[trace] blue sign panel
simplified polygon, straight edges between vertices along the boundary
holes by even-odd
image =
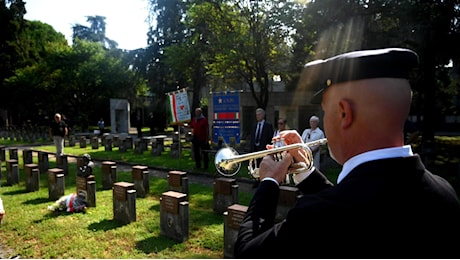
[[[214,134],[213,139],[214,143],[219,143],[219,137],[224,140],[222,141],[226,144],[230,143],[230,138],[234,137],[236,144],[240,144],[240,113],[239,94],[234,92],[223,92],[221,93],[213,93],[213,126]]]

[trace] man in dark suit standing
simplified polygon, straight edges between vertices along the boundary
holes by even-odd
[[[259,171],[261,181],[242,221],[235,247],[235,258],[342,258],[366,259],[388,258],[459,258],[460,210],[459,199],[451,184],[443,178],[428,171],[423,164],[419,155],[413,153],[410,146],[404,144],[403,128],[410,109],[412,94],[408,78],[410,71],[418,65],[418,55],[409,49],[389,48],[385,49],[358,51],[343,54],[324,60],[317,60],[306,64],[299,83],[314,87],[312,103],[321,105],[324,112],[324,128],[331,157],[343,166],[335,185],[311,165],[307,149],[291,149],[281,161],[275,161],[272,156],[264,156]],[[289,172],[293,173],[293,180],[302,195],[283,221],[274,223],[280,191],[279,186]],[[302,142],[300,135],[293,129],[280,134],[287,144]]]
[[[261,108],[256,108],[256,118],[257,122],[253,129],[251,133],[251,152],[255,152],[265,150],[267,145],[271,143],[273,137],[274,131],[273,125],[266,121],[266,115],[265,110]],[[257,167],[260,165],[262,158],[256,159]],[[254,188],[258,186],[259,181],[257,178],[254,184]]]
[[[261,108],[256,108],[256,114],[257,124],[255,125],[251,134],[251,152],[261,151],[266,149],[266,145],[271,143],[274,131],[272,124],[271,124],[265,120],[266,115],[265,110]]]

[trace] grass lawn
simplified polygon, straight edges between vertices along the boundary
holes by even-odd
[[[0,193],[7,213],[0,227],[0,242],[12,249],[23,258],[223,258],[223,215],[213,213],[213,192],[212,187],[195,184],[189,184],[190,230],[189,239],[182,243],[178,243],[168,238],[160,236],[160,195],[168,190],[167,179],[150,177],[150,193],[144,198],[136,198],[136,221],[126,225],[118,223],[113,218],[112,190],[102,190],[100,168],[95,167],[96,185],[96,207],[89,208],[87,213],[72,214],[51,212],[46,207],[54,202],[48,199],[47,174],[40,174],[40,190],[35,192],[26,192],[23,168],[20,162],[20,184],[6,187],[4,177],[1,182]],[[65,181],[65,194],[73,193],[76,189],[75,185],[76,165],[70,162],[69,167],[69,173]],[[117,172],[117,181],[131,181],[131,172]],[[246,206],[249,202],[251,195],[239,192],[240,203]],[[55,167],[55,161],[50,159],[50,168]],[[5,163],[2,163],[2,173],[6,172]],[[38,159],[34,156],[34,163],[38,163]],[[22,161],[21,154],[18,161]]]

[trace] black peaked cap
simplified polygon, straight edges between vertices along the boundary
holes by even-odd
[[[315,93],[311,100],[311,104],[320,104],[322,99],[322,94],[326,88],[334,84],[350,81],[374,78],[409,78],[409,72],[419,64],[418,55],[412,50],[401,48],[384,48],[386,49],[367,50],[355,51],[342,54],[323,60],[317,60],[307,63],[304,67],[301,80],[307,81],[306,84],[311,86]]]

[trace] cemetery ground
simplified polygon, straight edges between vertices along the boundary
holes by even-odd
[[[96,207],[89,207],[87,213],[60,213],[48,211],[47,206],[55,202],[48,199],[47,174],[40,174],[40,190],[28,193],[25,188],[22,160],[22,153],[18,152],[19,161],[20,183],[13,185],[6,185],[4,178],[0,179],[0,196],[3,200],[7,215],[0,226],[0,257],[7,258],[18,254],[21,258],[204,258],[224,258],[224,232],[223,215],[213,213],[213,186],[205,183],[189,183],[190,219],[190,236],[185,242],[178,242],[160,235],[160,198],[162,193],[168,191],[168,183],[164,177],[151,175],[149,179],[150,191],[145,198],[136,198],[136,221],[126,224],[118,223],[113,217],[112,190],[103,190],[101,184],[101,167],[95,167],[94,172],[96,183]],[[216,173],[214,165],[210,163],[208,170],[192,170],[194,165],[189,149],[184,149],[179,159],[169,156],[168,148],[159,156],[152,156],[148,150],[136,155],[133,151],[120,152],[116,149],[105,151],[103,146],[94,150],[90,145],[85,148],[65,146],[65,153],[79,157],[88,152],[95,161],[108,160],[117,162],[117,166],[126,163],[117,170],[117,181],[131,182],[130,165],[145,165],[160,171],[177,170],[199,174],[213,179],[221,176]],[[460,192],[460,137],[436,137],[435,154],[427,161],[429,170],[446,178]],[[65,195],[75,192],[77,166],[74,160],[69,159],[69,172],[65,179]],[[248,205],[253,193],[250,190],[239,191],[239,204]],[[250,180],[243,164],[241,171],[235,177],[238,183],[246,183]],[[340,169],[332,164],[333,168],[323,168],[331,180],[335,180]],[[55,148],[52,144],[33,146],[33,149],[54,152]],[[18,144],[0,140],[0,145],[13,146]],[[56,167],[56,161],[50,156],[50,168]],[[2,162],[2,172],[4,177],[6,170],[6,164]],[[34,163],[39,159],[33,157]]]
[[[0,196],[3,200],[7,213],[0,227],[0,250],[7,250],[6,258],[17,254],[22,258],[223,258],[223,216],[213,212],[213,193],[212,186],[198,183],[189,183],[190,217],[190,235],[187,241],[179,243],[160,235],[160,195],[168,189],[167,179],[150,176],[150,193],[144,198],[136,198],[136,221],[126,225],[113,220],[112,190],[101,190],[101,167],[95,167],[94,174],[96,179],[97,191],[96,207],[90,207],[86,213],[76,213],[72,214],[51,212],[46,207],[54,202],[48,199],[47,174],[40,174],[40,190],[35,192],[26,192],[22,163],[20,163],[20,184],[7,186],[4,177],[0,180]],[[97,151],[90,147],[82,148],[76,147],[65,147],[66,154],[80,156],[87,153],[96,161],[102,158],[127,164],[122,167],[118,166],[117,181],[131,182],[130,165],[155,165],[159,168],[180,170],[192,169],[194,164],[188,150],[184,149],[180,159],[170,158],[168,149],[160,156],[156,158],[146,151],[142,154],[134,154],[132,150],[122,154],[116,149],[107,153],[102,146]],[[65,180],[65,195],[72,193],[76,190],[75,182],[77,167],[73,160],[69,159],[69,173]],[[247,205],[251,197],[251,193],[239,192],[240,203]],[[54,145],[33,146],[34,151],[55,151]],[[218,176],[214,173],[201,171],[201,175],[209,175],[211,179]],[[57,165],[54,157],[50,156],[50,169]],[[22,153],[18,152],[18,162],[23,162]],[[3,176],[7,173],[4,161],[2,167]],[[16,144],[2,142],[1,145],[12,146]],[[33,157],[34,163],[39,159]]]

